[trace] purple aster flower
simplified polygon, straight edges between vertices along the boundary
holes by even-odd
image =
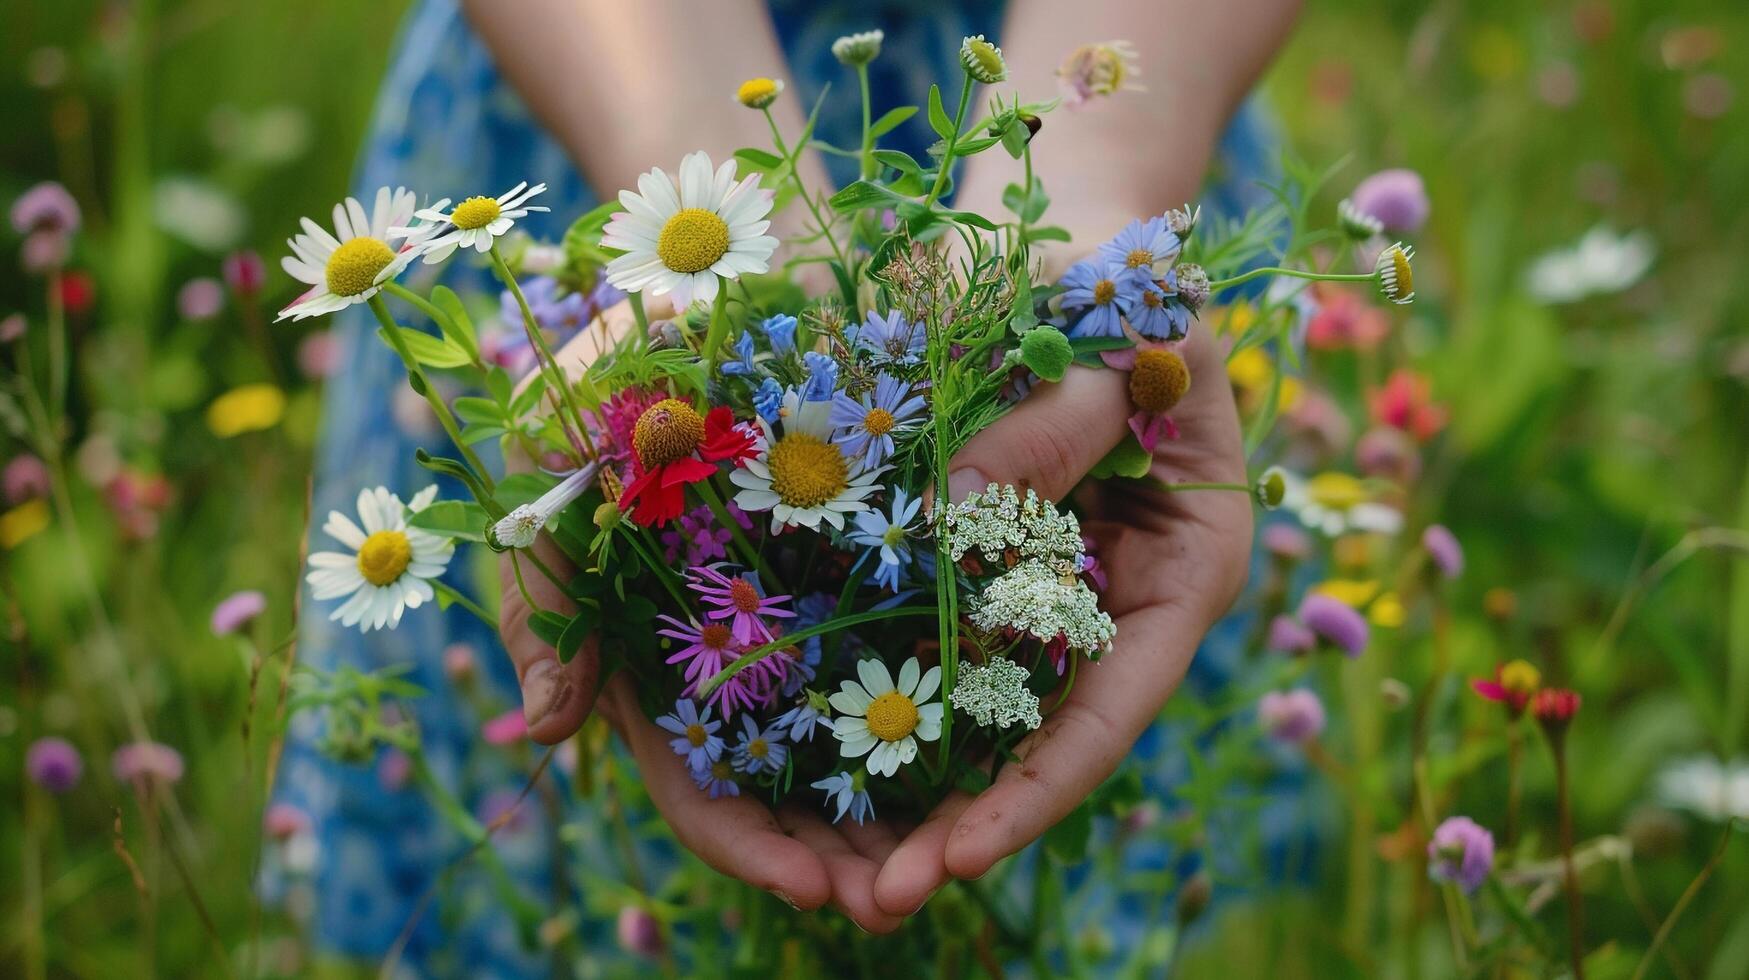
[[[903,487],[894,487],[889,513],[871,509],[857,514],[854,520],[854,530],[848,535],[851,542],[866,546],[873,552],[878,550],[879,560],[873,577],[878,584],[896,593],[899,589],[899,579],[902,568],[910,562],[911,551],[907,538],[922,503],[922,496],[908,499]]]
[[[753,776],[763,772],[778,772],[782,770],[788,757],[788,748],[783,742],[783,728],[775,724],[761,730],[750,714],[743,714],[743,731],[733,753],[733,769]]]
[[[837,805],[833,822],[837,824],[848,812],[859,825],[875,817],[872,801],[864,787],[866,776],[865,770],[859,768],[854,772],[841,772],[809,784],[813,788],[823,790],[826,794],[827,806]]]
[[[749,377],[754,375],[759,371],[753,361],[755,350],[752,333],[744,330],[732,347],[736,359],[725,362],[720,369],[724,375]]]
[[[50,793],[63,794],[73,789],[80,780],[83,770],[82,757],[76,748],[66,740],[56,737],[44,737],[31,744],[26,753],[26,772],[31,780]]]
[[[816,692],[809,692],[802,702],[775,719],[774,726],[783,730],[790,741],[796,743],[812,740],[816,728],[822,727],[828,731],[833,731],[833,724],[827,716],[828,706],[825,696]]]
[[[711,719],[708,705],[701,711],[694,701],[683,697],[675,702],[675,711],[655,719],[658,726],[677,736],[670,741],[671,748],[678,755],[686,759],[689,769],[694,773],[708,769],[710,765],[721,758],[725,745],[724,740],[715,734],[723,722]]]
[[[697,566],[687,572],[691,587],[711,609],[706,610],[706,617],[716,620],[730,620],[733,637],[737,643],[750,645],[772,641],[776,637],[763,617],[792,619],[796,613],[780,606],[792,598],[787,595],[766,597],[759,583],[757,573],[749,571],[733,577],[724,575],[713,566]]]
[[[1366,620],[1359,611],[1332,597],[1318,593],[1310,593],[1302,601],[1297,614],[1301,622],[1320,638],[1345,652],[1350,657],[1357,657],[1368,644],[1369,630]]]
[[[1139,302],[1133,304],[1127,314],[1130,325],[1145,338],[1166,341],[1177,341],[1187,335],[1190,321],[1190,312],[1176,297],[1154,281],[1145,281],[1140,284]]]
[[[723,796],[740,796],[740,790],[732,763],[730,759],[720,759],[704,770],[692,772],[693,779],[700,790],[707,791],[710,799],[717,799]]]
[[[854,342],[856,348],[870,353],[872,362],[878,364],[912,365],[918,363],[927,343],[926,331],[922,324],[909,323],[898,311],[890,311],[883,317],[871,311],[857,332]]]
[[[1422,537],[1422,544],[1434,564],[1447,579],[1454,579],[1462,573],[1464,566],[1464,555],[1462,547],[1453,533],[1443,525],[1433,524],[1426,528]]]
[[[761,329],[766,335],[772,352],[780,357],[786,355],[795,348],[795,339],[798,322],[796,317],[786,314],[778,314],[768,318],[762,322]]]
[[[1136,279],[1138,283],[1156,279],[1176,260],[1182,248],[1182,241],[1171,229],[1165,217],[1160,215],[1146,220],[1134,219],[1112,239],[1098,246],[1098,256],[1110,267],[1122,269],[1124,274]]]
[[[1304,653],[1316,648],[1317,636],[1307,627],[1290,616],[1278,615],[1271,621],[1267,642],[1267,649],[1284,653]]]
[[[840,365],[828,354],[811,351],[803,354],[803,361],[809,375],[801,389],[801,394],[804,401],[830,401],[837,386]]]
[[[536,276],[521,282],[520,286],[536,324],[542,329],[557,334],[556,342],[561,343],[590,321],[595,313],[587,295],[579,292],[568,292],[561,296],[558,281],[548,276]],[[511,290],[502,290],[500,297],[500,318],[512,333],[525,336],[521,308]]]
[[[1263,528],[1261,537],[1264,548],[1279,558],[1290,560],[1302,560],[1310,554],[1311,540],[1305,530],[1296,524],[1280,521],[1271,523]]]
[[[1275,739],[1292,744],[1302,744],[1316,737],[1325,728],[1326,716],[1322,702],[1315,693],[1307,689],[1302,688],[1283,692],[1267,692],[1258,702],[1257,708],[1260,725]]]
[[[1420,230],[1430,215],[1430,203],[1422,178],[1413,170],[1398,168],[1380,171],[1362,180],[1355,188],[1349,199],[1355,210],[1379,220],[1391,234],[1410,234]]]
[[[210,624],[212,632],[219,637],[235,633],[265,611],[267,604],[266,596],[262,592],[250,590],[236,592],[222,600],[212,612]]]
[[[912,384],[882,372],[877,378],[874,390],[859,401],[841,392],[834,397],[829,422],[837,431],[832,440],[851,459],[860,457],[864,470],[879,467],[894,451],[893,432],[904,430],[909,422],[925,409],[924,396],[911,394]]]
[[[1122,319],[1140,299],[1140,287],[1132,277],[1122,275],[1122,267],[1100,266],[1088,260],[1073,265],[1058,283],[1066,289],[1062,296],[1063,309],[1084,311],[1069,331],[1071,337],[1123,337]]]
[[[36,184],[14,200],[10,214],[13,227],[21,236],[37,231],[50,231],[63,235],[71,234],[80,227],[81,212],[76,201],[63,185],[52,181]]]
[[[768,422],[775,422],[779,418],[785,389],[774,379],[767,377],[762,380],[759,387],[752,395],[752,406],[762,419]]]
[[[733,537],[731,529],[717,523],[714,514],[707,505],[702,505],[677,519],[661,536],[667,561],[677,563],[683,558],[687,565],[700,565],[727,557],[726,545]],[[732,501],[726,505],[726,512],[744,531],[752,528],[752,520]]]
[[[116,778],[121,782],[156,781],[168,784],[179,782],[184,773],[184,762],[181,754],[169,746],[151,741],[141,741],[118,747],[112,755],[112,769]]]
[[[1474,892],[1487,878],[1492,868],[1494,853],[1494,841],[1490,832],[1466,816],[1453,816],[1438,825],[1428,846],[1428,874],[1433,881],[1455,883],[1466,894]]]

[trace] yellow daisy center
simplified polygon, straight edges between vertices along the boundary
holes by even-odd
[[[387,244],[376,238],[365,236],[351,239],[341,245],[330,255],[325,268],[326,285],[332,294],[343,297],[357,296],[376,285],[376,277],[395,259],[395,253]]]
[[[1116,287],[1114,282],[1108,279],[1098,281],[1094,287],[1093,294],[1095,303],[1099,305],[1105,305],[1112,302],[1116,294]]]
[[[771,489],[785,505],[798,508],[814,508],[831,501],[848,487],[848,467],[842,454],[837,447],[814,436],[799,432],[787,435],[770,449],[767,460],[771,476]]]
[[[633,446],[645,469],[654,469],[681,459],[694,451],[704,436],[704,421],[692,406],[683,401],[669,398],[655,403],[640,416],[634,427]]]
[[[708,735],[703,725],[696,723],[686,726],[685,737],[694,748],[703,747],[706,743]]]
[[[397,580],[409,566],[412,555],[410,541],[404,532],[396,530],[385,530],[369,534],[358,553],[357,564],[360,573],[370,584],[380,587],[385,586]]]
[[[1367,501],[1368,495],[1364,485],[1356,478],[1348,474],[1333,472],[1318,474],[1307,483],[1308,496],[1313,502],[1332,510],[1345,511]]]
[[[1405,296],[1414,292],[1412,267],[1409,259],[1402,248],[1392,248],[1389,258],[1396,281],[1393,293],[1397,296]]]
[[[774,79],[763,77],[755,77],[747,80],[740,85],[736,94],[737,101],[746,106],[753,108],[760,108],[770,105],[780,91],[779,85]]]
[[[713,764],[710,771],[713,779],[720,780],[732,780],[734,776],[732,764],[728,759],[723,759]]]
[[[1145,306],[1151,309],[1158,309],[1164,305],[1164,299],[1163,295],[1153,290],[1145,290],[1143,293],[1143,301]]]
[[[1501,667],[1500,678],[1501,686],[1510,692],[1517,694],[1532,694],[1540,687],[1540,673],[1536,667],[1519,658],[1510,662]]]
[[[481,196],[469,197],[454,208],[450,220],[458,229],[473,230],[485,227],[502,216],[501,206],[495,199]]]
[[[892,431],[896,425],[895,420],[891,413],[883,408],[876,407],[870,409],[865,415],[863,422],[863,427],[868,434],[876,436],[884,435]]]
[[[1169,411],[1179,402],[1190,386],[1191,378],[1183,358],[1174,350],[1152,349],[1139,352],[1128,383],[1132,400],[1138,410],[1151,414],[1160,414]]]
[[[904,526],[894,524],[889,526],[883,533],[881,539],[884,544],[890,547],[896,547],[905,540],[907,532]]]
[[[1126,265],[1130,268],[1139,268],[1151,266],[1154,260],[1154,255],[1149,249],[1134,249],[1126,257]]]
[[[910,735],[915,729],[919,720],[919,713],[915,704],[910,698],[894,690],[878,696],[871,701],[865,713],[868,728],[873,735],[886,742],[896,742]]]
[[[762,738],[757,738],[752,740],[748,743],[747,750],[748,754],[754,758],[763,759],[767,757],[769,753],[769,747],[767,741]]]
[[[729,228],[722,218],[713,212],[699,208],[684,208],[668,219],[658,237],[657,255],[668,268],[681,273],[695,273],[709,269],[729,250]]]

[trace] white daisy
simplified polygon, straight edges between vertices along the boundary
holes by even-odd
[[[466,198],[446,213],[449,202],[447,198],[414,214],[423,224],[408,228],[395,228],[390,231],[425,236],[418,249],[427,264],[437,263],[447,258],[459,248],[473,248],[481,254],[489,251],[495,239],[504,235],[514,226],[515,220],[534,212],[549,211],[545,206],[529,206],[527,202],[547,189],[544,183],[529,186],[525,180],[497,198],[478,196]]]
[[[606,266],[609,283],[625,291],[671,296],[676,307],[715,300],[720,279],[765,272],[778,240],[765,234],[771,222],[764,219],[773,206],[774,192],[760,188],[758,173],[736,182],[736,163],[731,159],[713,172],[710,157],[701,150],[683,158],[677,181],[658,168],[638,177],[638,193],[622,190],[618,200],[627,209],[611,216],[601,244],[625,251]]]
[[[417,255],[417,238],[409,238],[405,225],[413,216],[418,202],[415,193],[404,188],[380,188],[369,216],[357,199],[350,197],[333,208],[334,234],[307,217],[300,219],[304,232],[287,240],[293,254],[282,258],[282,266],[290,276],[313,287],[280,312],[278,319],[303,319],[335,312],[354,304],[365,302],[377,293],[384,282],[397,276]]]
[[[417,493],[407,505],[384,487],[361,490],[356,504],[362,528],[343,513],[331,511],[323,530],[353,552],[319,552],[308,557],[312,571],[305,577],[318,601],[350,596],[330,617],[349,627],[356,625],[365,633],[375,628],[396,628],[406,608],[416,608],[435,597],[431,581],[443,573],[453,553],[454,541],[407,525],[407,515],[422,510],[436,498],[437,488],[434,484]]]
[[[870,774],[889,776],[914,759],[918,751],[917,740],[934,741],[940,737],[944,709],[942,703],[925,703],[939,687],[940,666],[921,672],[917,658],[904,661],[896,686],[885,664],[877,659],[858,660],[857,671],[861,683],[846,679],[829,700],[842,716],[834,720],[834,735],[841,741],[841,755],[847,759],[867,755],[866,768]]]
[[[802,526],[817,531],[822,520],[837,530],[843,530],[845,515],[869,509],[865,499],[879,489],[876,479],[887,467],[866,468],[845,456],[841,448],[830,440],[833,429],[830,419],[831,402],[805,401],[793,390],[785,394],[780,412],[782,435],[777,436],[769,422],[759,419],[762,435],[755,457],[730,473],[730,480],[741,489],[734,502],[746,512],[771,511],[773,533],[785,526]]]
[[[1397,534],[1402,528],[1403,514],[1394,507],[1375,501],[1364,483],[1352,475],[1333,471],[1317,474],[1308,480],[1281,470],[1282,488],[1279,506],[1296,514],[1304,525],[1334,537],[1353,531]]]

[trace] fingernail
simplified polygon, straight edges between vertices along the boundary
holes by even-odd
[[[800,911],[799,906],[789,895],[782,891],[774,889],[772,893],[783,902],[794,910]]]
[[[531,666],[523,678],[522,689],[526,724],[532,727],[556,711],[569,697],[571,688],[569,682],[557,660],[542,660]]]
[[[991,481],[980,471],[974,467],[964,467],[951,471],[948,479],[949,501],[955,503],[962,501],[971,493],[985,489]]]

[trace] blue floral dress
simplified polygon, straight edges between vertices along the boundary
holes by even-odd
[[[595,195],[498,74],[487,50],[470,32],[454,0],[426,0],[410,15],[379,98],[354,192],[366,201],[378,186],[405,184],[429,199],[544,180],[551,214],[534,214],[520,225],[539,238],[558,239],[568,219],[594,205]],[[406,759],[387,754],[374,765],[343,766],[318,752],[320,718],[306,713],[295,718],[275,796],[308,816],[318,855],[301,877],[271,863],[262,889],[301,908],[320,951],[378,961],[397,939],[419,899],[465,846],[406,778]],[[488,818],[523,784],[531,756],[484,743],[480,726],[492,713],[516,707],[514,677],[495,636],[464,611],[429,608],[410,613],[397,630],[363,635],[326,620],[328,610],[306,601],[299,660],[317,669],[405,667],[428,695],[410,702],[431,770],[469,809]],[[313,545],[328,510],[350,512],[360,487],[384,485],[405,499],[432,480],[413,460],[417,445],[442,446],[442,433],[421,429],[420,413],[406,411],[404,370],[374,334],[375,322],[356,307],[334,321],[343,366],[326,387],[324,428],[316,466]],[[494,841],[511,881],[469,863],[453,876],[411,934],[401,962],[418,975],[522,976],[546,973],[548,961],[504,900],[508,886],[545,908],[556,887],[589,890],[589,883],[550,881],[547,831],[557,809],[532,800]],[[871,66],[878,113],[884,106],[925,103],[930,80],[951,75],[964,33],[996,34],[1003,6],[994,0],[835,3],[772,0],[798,97],[810,105],[827,80],[843,83],[846,73],[829,52],[834,37],[879,26],[886,34],[882,55]],[[1273,148],[1268,126],[1247,106],[1225,135],[1203,206],[1215,214],[1237,212],[1257,202]],[[1071,886],[1098,890],[1081,901],[1120,950],[1139,943],[1147,926],[1143,903],[1109,875],[1083,874]],[[1236,615],[1216,629],[1191,667],[1192,688],[1219,689],[1236,667],[1246,617]],[[1157,727],[1137,747],[1151,795],[1168,801],[1186,763],[1173,733]],[[566,811],[571,867],[613,868],[602,820]],[[610,912],[583,896],[598,923],[581,925],[580,942],[591,958],[618,957]],[[1182,857],[1159,843],[1123,851],[1124,870],[1184,869]],[[443,267],[447,283],[458,290],[498,292],[487,271],[458,260]],[[1265,805],[1262,834],[1282,848],[1296,823],[1292,793],[1278,814]],[[837,145],[856,145],[859,121],[845,114],[820,119],[820,136]],[[915,117],[892,138],[919,157],[931,136]],[[467,577],[467,562],[457,561],[449,574],[465,592],[491,586]],[[474,664],[474,680],[458,685],[445,670],[445,662]]]

